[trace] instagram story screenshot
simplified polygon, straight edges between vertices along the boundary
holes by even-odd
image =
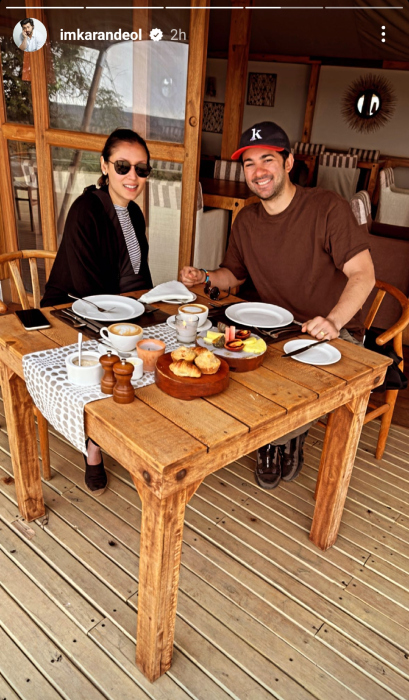
[[[333,700],[409,698],[408,478],[409,460],[409,0],[279,0],[280,6],[261,0],[88,0],[0,0],[0,660],[0,698],[203,700]]]

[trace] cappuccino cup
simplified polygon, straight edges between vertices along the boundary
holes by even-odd
[[[107,327],[101,328],[100,333],[103,339],[107,339],[114,349],[126,352],[134,350],[138,341],[142,339],[143,335],[143,329],[139,326],[132,323],[122,322],[118,322]]]
[[[188,321],[194,316],[198,316],[198,327],[200,327],[206,322],[208,315],[209,310],[207,306],[200,304],[192,302],[183,305],[178,308],[178,313],[182,318],[183,320]]]

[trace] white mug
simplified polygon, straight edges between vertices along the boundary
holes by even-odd
[[[134,350],[138,341],[142,339],[143,335],[143,330],[140,326],[126,322],[118,322],[106,327],[101,328],[100,334],[103,338],[108,340],[115,350],[126,352]]]

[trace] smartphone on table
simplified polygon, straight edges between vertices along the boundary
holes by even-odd
[[[26,310],[19,310],[15,312],[16,315],[19,319],[26,330],[37,330],[41,329],[50,328],[51,324],[42,312],[38,309],[30,309]]]

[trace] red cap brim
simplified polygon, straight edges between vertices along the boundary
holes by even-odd
[[[277,147],[264,144],[253,144],[255,145],[246,146],[239,149],[231,155],[231,160],[235,161],[239,159],[240,155],[245,151],[251,148],[264,148],[280,152],[285,150],[285,149],[281,147]]]

